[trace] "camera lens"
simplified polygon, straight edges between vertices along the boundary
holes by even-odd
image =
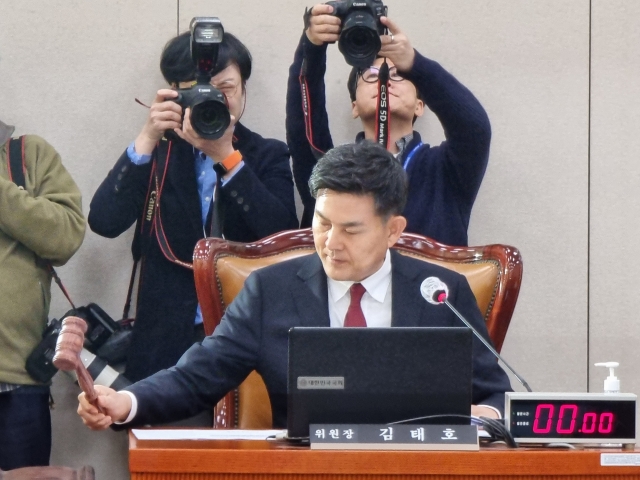
[[[216,139],[222,136],[230,124],[230,116],[226,105],[223,100],[209,98],[197,103],[195,101],[192,108],[190,120],[195,131],[202,137],[208,139]]]
[[[339,48],[344,56],[347,63],[353,66],[361,68],[365,68],[371,65],[375,59],[377,54],[381,47],[381,42],[379,37],[378,26],[376,18],[370,14],[359,12],[354,12],[346,17],[344,21],[342,31],[339,40]]]
[[[378,36],[377,32],[365,27],[354,27],[345,32],[343,41],[350,55],[355,58],[368,57],[377,53],[376,46],[376,40]]]

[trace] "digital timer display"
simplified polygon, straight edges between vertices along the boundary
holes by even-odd
[[[553,442],[584,443],[600,443],[609,442],[620,443],[635,442],[636,434],[636,396],[631,394],[606,395],[602,394],[507,394],[507,400],[505,416],[509,430],[517,441],[546,443]]]

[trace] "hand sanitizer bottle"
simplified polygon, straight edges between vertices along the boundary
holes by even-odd
[[[604,380],[604,394],[611,394],[620,393],[620,381],[615,375],[614,369],[619,366],[619,362],[601,362],[594,364],[595,366],[609,368],[610,373],[608,377]]]

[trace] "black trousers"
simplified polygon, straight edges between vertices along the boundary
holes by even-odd
[[[11,391],[0,393],[0,470],[9,470],[22,467],[33,466],[44,466],[49,465],[51,449],[51,419],[49,405],[49,386],[23,386]]]

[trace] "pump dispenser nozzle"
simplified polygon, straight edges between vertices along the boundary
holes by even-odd
[[[604,381],[604,393],[620,393],[620,381],[615,375],[614,369],[619,366],[619,362],[600,362],[594,364],[595,366],[609,368],[609,375]]]

